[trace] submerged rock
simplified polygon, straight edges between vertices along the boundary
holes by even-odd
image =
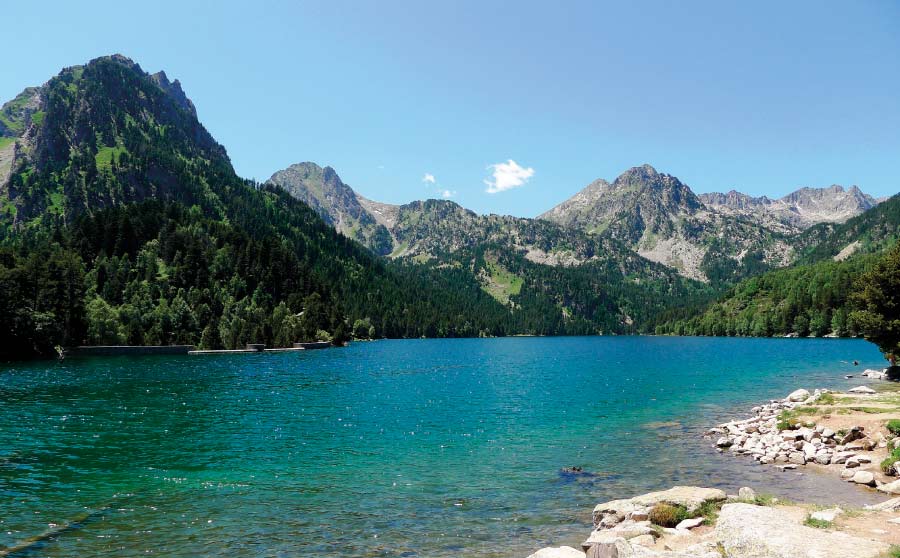
[[[740,503],[723,505],[715,530],[715,537],[725,556],[732,558],[841,558],[849,557],[860,558],[876,558],[889,550],[888,544],[852,536],[844,533],[825,531],[801,525],[789,515],[777,509]]]

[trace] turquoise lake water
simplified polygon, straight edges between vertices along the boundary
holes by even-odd
[[[250,355],[75,359],[0,365],[0,549],[46,531],[49,525],[79,520],[72,528],[18,556],[162,556],[523,557],[545,545],[578,544],[589,533],[591,508],[602,501],[682,484],[712,485],[732,490],[744,485],[799,500],[861,504],[878,499],[873,493],[817,473],[786,473],[714,451],[700,434],[713,424],[743,414],[750,406],[801,387],[849,388],[864,382],[842,376],[885,364],[875,346],[860,340],[586,337],[381,341],[336,350]],[[594,476],[569,477],[560,468],[579,465]]]

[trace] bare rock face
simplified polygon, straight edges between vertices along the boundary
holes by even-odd
[[[887,552],[890,546],[886,543],[868,540],[838,532],[830,532],[803,526],[786,514],[774,508],[735,503],[723,505],[715,530],[715,537],[725,556],[732,558],[845,558],[851,556],[855,558],[876,558]]]
[[[543,214],[538,218],[621,241],[643,257],[675,269],[684,276],[703,281],[708,279],[708,274],[719,270],[710,268],[709,260],[741,266],[744,255],[757,252],[765,263],[777,266],[787,264],[791,250],[789,245],[772,237],[771,230],[752,220],[740,218],[707,207],[689,187],[674,176],[659,172],[650,165],[643,165],[625,171],[611,183],[604,180],[596,180],[574,196]]]

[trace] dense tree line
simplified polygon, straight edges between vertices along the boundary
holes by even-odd
[[[862,275],[856,284],[856,290],[850,297],[855,308],[850,317],[856,323],[867,339],[876,344],[894,367],[900,358],[900,242],[875,263],[873,267]]]
[[[855,336],[862,332],[861,325],[852,313],[851,297],[857,288],[856,282],[860,276],[876,264],[881,256],[874,254],[867,254],[841,261],[826,260],[813,264],[796,266],[771,272],[745,280],[733,288],[722,298],[695,315],[678,316],[657,326],[656,332],[662,334],[727,336]]]

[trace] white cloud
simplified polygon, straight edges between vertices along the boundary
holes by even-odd
[[[486,192],[492,194],[512,189],[524,185],[534,174],[534,168],[524,168],[510,158],[506,163],[500,163],[489,165],[488,169],[492,171],[492,178],[483,181],[488,187]]]
[[[442,198],[447,199],[449,199],[457,195],[457,191],[453,190],[448,190],[446,189],[439,192]]]
[[[429,173],[425,173],[423,177],[422,182],[429,184],[436,184],[436,179],[434,175]]]

